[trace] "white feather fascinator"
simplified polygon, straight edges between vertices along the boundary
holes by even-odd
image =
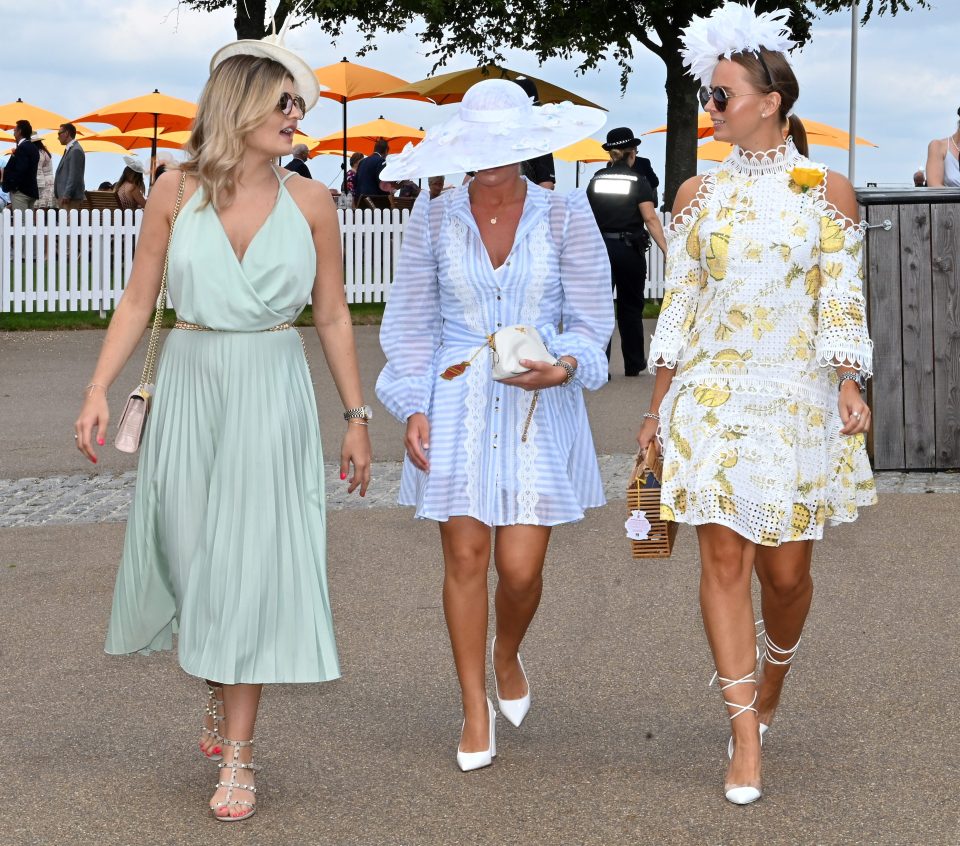
[[[694,16],[690,25],[683,30],[681,54],[690,74],[708,85],[721,56],[729,59],[733,53],[746,52],[758,53],[761,48],[776,52],[785,52],[796,45],[789,37],[789,11],[783,9],[767,13],[755,13],[755,2],[748,6],[733,2],[726,2],[723,6],[716,9],[707,17]]]

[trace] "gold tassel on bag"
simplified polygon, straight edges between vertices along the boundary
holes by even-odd
[[[185,183],[185,174],[181,174],[178,194],[172,216],[169,237],[164,262],[160,289],[144,367],[140,382],[136,389],[129,395],[119,420],[115,443],[117,449],[126,453],[135,453],[140,447],[154,389],[154,382],[160,330],[167,298],[167,277],[170,251],[175,223],[181,207]]]
[[[652,440],[643,456],[638,451],[627,491],[627,506],[628,518],[624,526],[631,544],[631,554],[634,559],[651,558],[668,558],[671,554],[678,527],[677,523],[660,519],[661,482],[663,466],[662,456]]]

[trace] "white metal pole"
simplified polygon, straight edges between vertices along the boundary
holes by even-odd
[[[851,10],[852,17],[851,22],[850,99],[849,130],[849,149],[848,178],[855,185],[856,143],[856,113],[857,91],[857,71],[858,59],[857,52],[859,23],[858,6],[858,0],[853,0]]]

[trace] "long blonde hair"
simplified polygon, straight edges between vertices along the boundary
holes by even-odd
[[[276,108],[284,83],[291,79],[289,71],[281,64],[270,59],[246,55],[237,55],[226,59],[214,69],[201,94],[191,136],[186,148],[187,158],[180,166],[181,170],[196,177],[203,191],[201,208],[209,202],[218,210],[232,202],[237,171],[243,159],[247,136],[264,122]]]

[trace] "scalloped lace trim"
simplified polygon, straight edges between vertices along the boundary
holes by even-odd
[[[860,372],[869,377],[873,376],[872,363],[873,343],[869,340],[864,340],[857,344],[848,346],[834,345],[827,347],[818,347],[816,354],[817,364],[821,367],[848,367]]]
[[[788,137],[784,144],[771,150],[752,152],[735,147],[724,161],[721,166],[743,175],[754,176],[787,172],[801,156],[794,144],[792,137]]]
[[[707,202],[716,188],[716,169],[702,175],[701,181],[696,194],[688,205],[672,218],[668,226],[668,240],[672,240],[674,234],[689,228],[705,211]]]

